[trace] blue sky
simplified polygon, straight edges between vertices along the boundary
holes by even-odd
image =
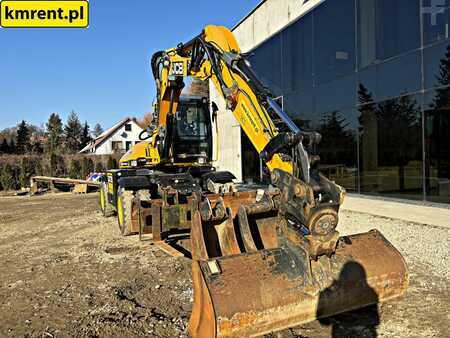
[[[92,125],[99,121],[105,129],[125,116],[140,117],[150,110],[155,91],[149,61],[153,52],[175,46],[180,42],[186,42],[199,33],[206,24],[218,24],[232,27],[261,0],[229,0],[223,1],[201,0],[189,1],[181,0],[169,1],[135,0],[122,1],[114,0],[90,0],[90,27],[86,29],[0,29],[0,129],[16,125],[22,119],[37,125],[45,123],[51,113],[57,112],[65,119],[71,110],[76,111],[82,121],[86,120]]]

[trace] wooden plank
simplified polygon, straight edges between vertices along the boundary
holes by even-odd
[[[156,241],[158,242],[154,242],[154,245],[158,246],[159,250],[160,249],[167,254],[174,257],[184,257],[184,254],[179,251],[163,241]]]
[[[97,187],[101,185],[101,183],[99,182],[90,181],[74,179],[64,178],[53,177],[39,176],[34,176],[30,179],[34,182],[44,182],[52,184],[56,183],[61,184],[73,185],[80,184],[85,184],[89,186],[93,186]]]

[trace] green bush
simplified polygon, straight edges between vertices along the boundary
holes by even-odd
[[[102,162],[100,161],[96,163],[95,168],[95,172],[98,173],[103,173],[105,172],[105,168]]]
[[[0,191],[4,190],[3,187],[1,177],[3,171],[3,167],[4,167],[3,163],[0,163]]]
[[[0,177],[0,181],[2,186],[4,190],[8,191],[14,189],[15,187],[14,169],[13,168],[8,162],[2,169],[2,171]]]
[[[20,171],[21,173],[20,165],[14,164],[13,166],[12,164],[13,172],[13,189],[17,190],[21,188],[20,181]]]
[[[117,160],[111,156],[108,159],[107,169],[109,170],[110,169],[117,169],[118,167]]]
[[[73,179],[80,179],[81,177],[81,166],[80,161],[76,160],[77,159],[72,159],[70,164],[69,171],[69,177]]]
[[[21,161],[20,171],[19,174],[19,178],[20,186],[24,188],[29,186],[30,177],[34,174],[34,168],[32,168],[32,163],[30,163],[30,161],[27,157],[23,157]]]
[[[57,157],[57,164],[56,169],[57,167],[56,173],[56,177],[66,177],[68,173],[67,172],[65,160],[63,156],[59,155]]]
[[[0,190],[5,190],[18,189],[22,187],[29,187],[30,176],[39,176],[68,177],[76,179],[85,179],[91,172],[105,172],[104,160],[106,163],[107,157],[97,157],[89,156],[85,157],[77,156],[64,156],[54,153],[43,157],[30,155],[22,156],[4,155],[0,157]],[[112,156],[108,160],[109,165],[113,168],[117,168],[117,162]]]
[[[52,177],[56,175],[57,169],[58,156],[54,153],[52,152],[49,157],[49,163],[47,167],[46,165],[46,169],[47,175]]]
[[[86,179],[89,175],[89,174],[94,172],[94,163],[92,159],[90,158],[85,157],[82,159],[81,168],[81,175],[82,179]]]
[[[39,176],[43,176],[44,174],[44,170],[42,165],[42,161],[39,158],[34,161],[35,169],[35,175]]]

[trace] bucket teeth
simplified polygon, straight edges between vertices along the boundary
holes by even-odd
[[[240,227],[239,226],[240,233],[244,247],[245,247],[246,252],[256,252],[257,250],[256,245],[254,241],[252,236],[248,219],[247,214],[245,208],[241,206],[238,211],[238,220]]]

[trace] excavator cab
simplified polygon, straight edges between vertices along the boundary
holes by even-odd
[[[143,141],[135,146],[122,157],[120,161],[120,167],[123,169],[135,168],[142,164],[142,167],[154,167],[160,164],[172,166],[176,165],[211,166],[212,159],[213,137],[211,116],[208,99],[200,96],[186,95],[182,95],[178,101],[176,114],[167,115],[165,127],[158,129],[158,125],[151,125],[148,130],[143,131]],[[144,141],[151,138],[156,129],[157,131],[156,142],[151,141]]]
[[[174,125],[173,130],[173,154],[175,162],[196,162],[200,164],[205,164],[211,161],[212,155],[212,125],[207,98],[196,97],[192,96],[182,96],[177,111],[173,120]]]

